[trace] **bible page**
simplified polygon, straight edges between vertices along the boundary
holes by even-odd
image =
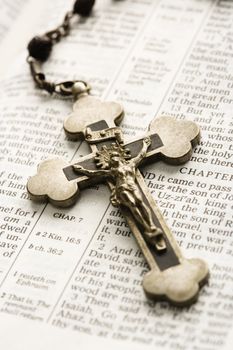
[[[10,30],[21,13],[26,5],[27,5],[28,0],[4,0],[6,1],[2,1],[1,5],[0,20],[0,44],[2,41]]]
[[[14,1],[10,0],[3,0],[3,3],[1,4],[0,21],[0,49],[1,53],[0,62],[0,77],[4,77],[14,64],[15,58],[20,55],[27,45],[32,36],[32,32],[37,29],[37,24],[39,24],[39,18],[38,13],[40,13],[45,6],[46,0],[40,0],[39,2],[35,0],[18,0]]]
[[[59,350],[101,348],[184,350],[230,350],[233,312],[233,233],[232,198],[233,122],[232,118],[233,92],[233,2],[208,0],[128,0],[122,1],[98,0],[91,17],[75,23],[70,35],[55,47],[49,60],[43,67],[49,79],[56,81],[83,79],[92,85],[91,93],[107,101],[116,100],[124,105],[125,117],[121,125],[126,141],[144,136],[150,123],[155,117],[167,115],[180,119],[195,121],[201,127],[202,138],[190,161],[184,165],[172,166],[160,161],[141,168],[146,183],[180,246],[185,257],[198,257],[206,260],[210,268],[210,281],[201,291],[198,301],[189,307],[181,309],[164,302],[156,302],[146,299],[141,284],[143,275],[148,271],[148,267],[119,210],[110,204],[107,186],[99,185],[83,190],[76,204],[70,208],[63,209],[30,201],[25,186],[29,177],[36,173],[37,164],[46,159],[59,157],[68,162],[74,162],[90,152],[85,142],[71,142],[64,136],[63,121],[72,110],[72,101],[52,97],[35,88],[25,60],[27,50],[23,49],[1,83],[0,105],[0,302],[1,346],[10,350],[47,349],[52,346]],[[41,10],[35,34],[42,33],[56,26],[73,3],[63,0],[56,0],[56,6],[50,2]]]

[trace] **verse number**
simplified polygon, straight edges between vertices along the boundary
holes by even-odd
[[[105,246],[105,244],[104,243],[100,243],[98,247],[98,250],[103,250]]]
[[[50,247],[47,251],[49,253],[55,255],[62,255],[63,254],[63,250],[58,249]]]

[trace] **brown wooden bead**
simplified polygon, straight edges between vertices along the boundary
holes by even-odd
[[[43,62],[47,60],[51,52],[52,48],[52,43],[50,39],[48,37],[44,36],[36,36],[29,42],[28,47],[29,55],[38,60]]]
[[[82,16],[88,16],[90,13],[95,3],[95,0],[76,0],[73,8],[73,12]]]

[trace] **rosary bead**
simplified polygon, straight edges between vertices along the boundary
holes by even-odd
[[[76,0],[74,5],[73,12],[82,16],[87,16],[89,15],[91,11],[93,6],[94,6],[95,0]]]
[[[40,36],[36,36],[29,42],[28,47],[29,55],[38,60],[43,62],[47,60],[51,52],[52,48],[52,42],[48,37],[44,36],[38,37]]]

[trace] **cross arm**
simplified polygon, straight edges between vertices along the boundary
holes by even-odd
[[[151,140],[150,137],[148,137],[143,139],[143,145],[141,150],[138,155],[131,160],[131,163],[133,163],[136,169],[142,161],[146,156],[147,151],[151,144]]]
[[[148,150],[146,154],[144,159],[140,159],[140,163],[143,162],[143,163],[152,158],[154,158],[158,155],[159,151],[163,146],[162,141],[157,133],[152,133],[148,135],[150,137],[151,143],[149,147],[147,147]],[[97,170],[95,160],[96,153],[94,152],[87,156],[80,158],[76,165],[88,170],[88,171],[92,170],[93,171]],[[71,181],[76,179],[78,184],[85,186],[83,182],[83,174],[79,173],[74,170],[73,165],[69,165],[66,167],[64,167],[63,171],[68,181]],[[129,149],[132,158],[136,158],[142,150],[143,146],[143,142],[144,138],[142,138],[125,144],[125,148]],[[107,143],[105,142],[97,144],[97,149],[101,149],[101,147]],[[97,178],[94,180],[99,182],[102,180]]]
[[[82,174],[90,177],[95,176],[107,176],[111,173],[110,172],[109,170],[91,170],[86,169],[81,166],[77,164],[74,164],[73,167],[74,171],[78,173],[78,174]]]
[[[80,189],[84,188],[90,185],[96,184],[106,180],[106,176],[89,176],[79,173],[74,169],[73,165],[69,165],[64,161],[57,159],[51,159],[40,164],[37,175],[30,178],[27,185],[28,193],[33,200],[40,201],[48,200],[60,206],[67,206],[73,204],[76,200]],[[180,164],[190,159],[192,147],[196,145],[199,141],[200,135],[199,129],[196,124],[189,121],[177,121],[170,117],[157,118],[153,121],[147,134],[151,141],[151,145],[148,148],[144,159],[140,160],[140,164],[144,164],[152,160],[162,159],[171,164]],[[111,144],[112,140],[108,140],[108,133],[103,141],[101,134],[97,137],[98,142],[90,145],[93,152],[87,156],[80,159],[76,164],[84,168],[89,171],[96,171],[97,169],[95,160],[96,154],[103,146]],[[137,140],[126,143],[125,146],[130,152],[132,158],[138,157],[143,147],[143,138]],[[106,122],[102,120],[91,125],[91,128],[100,132],[108,126]]]

